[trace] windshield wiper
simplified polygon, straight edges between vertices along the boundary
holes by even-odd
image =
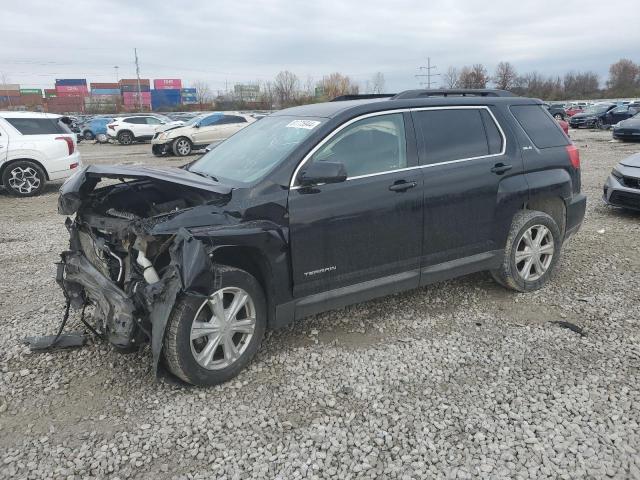
[[[220,183],[219,182],[218,178],[212,175],[208,174],[204,172],[192,170],[187,170],[190,172],[206,178],[208,178],[218,183]]]

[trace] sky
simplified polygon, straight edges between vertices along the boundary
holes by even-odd
[[[420,87],[419,69],[430,56],[435,73],[444,73],[448,67],[483,63],[491,74],[499,61],[511,61],[519,73],[535,70],[546,75],[561,75],[568,71],[595,71],[605,83],[609,65],[624,57],[640,63],[640,26],[637,0],[616,0],[615,11],[600,0],[556,0],[484,1],[464,0],[324,1],[242,0],[227,1],[201,0],[165,1],[161,0],[3,0],[0,9],[0,80],[37,88],[50,88],[56,78],[86,78],[91,82],[106,82],[135,77],[134,47],[138,49],[141,78],[181,78],[186,86],[196,81],[207,82],[214,91],[231,89],[234,83],[270,81],[281,69],[294,72],[302,83],[319,81],[322,76],[336,71],[348,75],[363,88],[376,72],[383,72],[387,93]],[[437,87],[440,77],[434,76],[432,85]]]

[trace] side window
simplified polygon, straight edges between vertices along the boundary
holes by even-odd
[[[140,117],[130,117],[126,119],[124,119],[125,124],[126,123],[133,124],[145,124],[146,122],[144,118]]]
[[[19,131],[22,135],[60,134],[68,133],[59,123],[56,119],[50,118],[27,118],[21,117],[19,118],[6,118],[6,121]]]
[[[423,140],[423,150],[420,156],[421,164],[426,165],[444,162],[485,156],[490,153],[488,140],[489,130],[485,131],[485,127],[481,113],[481,109],[444,109],[419,111],[413,113],[416,128]],[[494,137],[494,149],[497,143]]]
[[[536,146],[541,149],[553,147],[559,147],[568,145],[569,141],[560,128],[556,121],[539,105],[515,105],[510,107],[511,112]]]
[[[161,123],[162,122],[158,119],[154,117],[146,117],[146,123],[149,125],[160,125]]]
[[[484,124],[486,132],[489,149],[489,154],[498,154],[502,152],[503,146],[503,138],[493,118],[487,110],[482,109],[481,114]]]
[[[246,119],[243,117],[229,115],[225,115],[220,123],[229,124],[246,123]]]
[[[345,165],[348,177],[365,175],[400,169],[407,167],[406,142],[404,122],[402,114],[389,114],[364,119],[356,122],[345,128],[313,155],[311,162],[329,161],[339,162]]]
[[[200,126],[202,127],[209,126],[216,124],[216,125],[222,123],[220,120],[223,118],[221,115],[212,115],[210,116],[205,118],[200,122]]]

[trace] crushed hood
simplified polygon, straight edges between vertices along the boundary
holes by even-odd
[[[181,185],[224,195],[231,193],[232,188],[196,174],[182,168],[167,167],[128,166],[106,165],[91,165],[83,168],[69,178],[61,187],[58,203],[58,210],[60,214],[71,215],[77,211],[85,197],[94,190],[101,178],[120,179],[153,179]]]
[[[640,118],[637,118],[633,117],[628,119],[627,119],[620,122],[619,123],[622,128],[631,128],[636,129],[634,128],[640,129]]]
[[[619,162],[622,165],[629,167],[633,167],[640,168],[640,153],[637,153],[626,158]]]

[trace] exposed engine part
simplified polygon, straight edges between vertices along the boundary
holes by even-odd
[[[148,284],[153,284],[159,282],[160,278],[158,274],[152,264],[150,260],[145,256],[144,252],[140,250],[136,260],[137,264],[143,268],[143,275]]]
[[[114,209],[116,208],[111,208],[106,211],[107,214],[112,216],[129,220],[136,220],[140,218],[136,215],[132,213],[118,210]]]

